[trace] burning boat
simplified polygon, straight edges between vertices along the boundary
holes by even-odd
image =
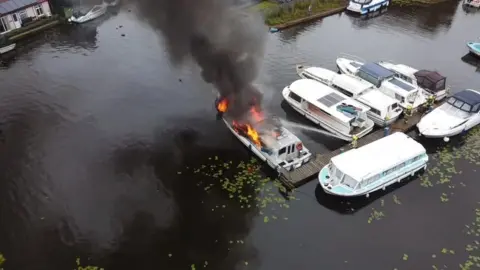
[[[218,98],[215,104],[219,114],[227,126],[234,135],[258,157],[265,162],[272,168],[279,172],[283,170],[290,171],[300,167],[308,162],[311,158],[312,154],[303,144],[298,137],[285,128],[276,119],[265,118],[262,112],[254,106],[252,106],[246,118],[241,121],[230,118],[226,112],[229,104],[226,98]]]

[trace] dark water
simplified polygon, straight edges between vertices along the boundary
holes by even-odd
[[[215,120],[212,89],[201,80],[196,67],[172,67],[159,37],[147,26],[139,22],[131,13],[121,11],[115,15],[83,25],[58,27],[19,45],[16,55],[4,56],[5,65],[0,71],[0,112],[4,141],[0,146],[0,251],[7,259],[4,269],[73,269],[78,256],[84,264],[94,264],[110,269],[190,269],[192,263],[199,269],[431,269],[433,265],[454,270],[469,257],[464,247],[473,240],[462,231],[472,221],[478,198],[478,165],[456,161],[463,173],[453,178],[457,187],[439,186],[424,188],[417,179],[378,198],[347,203],[325,196],[314,181],[300,188],[289,209],[282,212],[289,219],[266,223],[257,208],[228,207],[220,213],[216,207],[229,203],[228,194],[218,189],[208,193],[196,185],[210,178],[185,172],[186,167],[197,167],[210,162],[209,156],[236,163],[250,158],[249,154],[221,123]],[[423,9],[392,8],[383,14],[368,19],[339,14],[311,24],[269,35],[266,58],[259,82],[265,90],[267,110],[293,121],[306,122],[281,103],[280,89],[297,78],[294,65],[303,62],[335,69],[335,57],[344,52],[370,60],[391,60],[421,68],[436,69],[446,75],[453,89],[480,88],[480,62],[467,54],[466,42],[479,37],[473,32],[480,24],[480,13],[467,12],[454,1]],[[339,142],[321,135],[297,131],[308,147],[317,152],[340,146]],[[385,214],[384,219],[368,222],[373,209]],[[457,153],[476,148],[471,138]],[[441,203],[441,193],[448,193],[449,201]],[[433,157],[438,157],[436,146],[429,145]],[[455,254],[442,254],[442,248],[455,250]],[[460,181],[468,186],[461,189]]]

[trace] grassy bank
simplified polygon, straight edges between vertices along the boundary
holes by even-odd
[[[253,8],[263,13],[265,18],[265,23],[270,26],[278,25],[283,24],[311,16],[341,7],[345,5],[345,1],[337,0],[314,0],[308,1],[302,0],[304,1],[293,1],[289,4],[280,5],[276,3],[268,1],[264,1],[252,7]],[[311,12],[309,12],[309,6],[312,5]]]

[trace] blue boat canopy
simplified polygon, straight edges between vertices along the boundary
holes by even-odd
[[[359,70],[377,79],[382,78],[386,78],[394,76],[395,74],[394,72],[390,70],[383,67],[376,63],[371,62],[369,63],[365,63],[365,64],[361,66]]]
[[[480,104],[480,93],[468,90],[463,90],[453,95],[454,98],[463,102],[470,105],[470,106],[474,106],[478,104]]]

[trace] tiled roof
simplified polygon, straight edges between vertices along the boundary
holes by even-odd
[[[23,8],[23,7],[32,5],[42,1],[32,0],[0,0],[0,14],[6,14],[19,9]]]

